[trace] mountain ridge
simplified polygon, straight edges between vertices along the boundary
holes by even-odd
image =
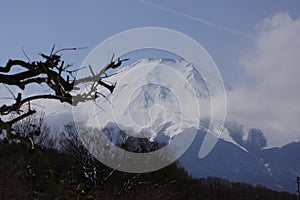
[[[121,69],[120,73],[108,80],[113,82],[118,79],[118,86],[113,94],[108,96],[112,100],[110,104],[105,98],[96,101],[107,110],[101,118],[103,129],[109,124],[109,131],[120,133],[110,135],[112,141],[116,144],[126,141],[126,134],[145,137],[152,141],[167,144],[172,141],[172,138],[190,128],[195,128],[198,132],[194,141],[178,162],[194,177],[201,177],[216,176],[234,181],[248,182],[255,185],[262,184],[273,189],[294,192],[293,179],[300,174],[300,166],[297,162],[300,158],[299,154],[291,155],[296,151],[300,152],[300,142],[288,144],[280,148],[265,149],[267,145],[267,140],[262,131],[256,128],[252,128],[245,132],[244,127],[237,122],[231,122],[227,121],[222,129],[223,133],[210,153],[204,159],[199,159],[199,150],[206,136],[209,125],[210,99],[217,97],[220,90],[218,83],[213,81],[214,77],[204,72],[198,72],[192,64],[184,60],[160,59],[141,59],[130,65]],[[192,106],[195,100],[201,106],[201,116],[197,114]],[[130,138],[136,145],[133,149],[141,149],[138,139]],[[117,110],[117,116],[107,116],[111,108]],[[92,125],[97,122],[92,119],[88,124]],[[208,84],[214,89],[208,92]],[[129,71],[136,66],[138,71]]]

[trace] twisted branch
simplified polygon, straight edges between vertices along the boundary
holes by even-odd
[[[121,65],[123,61],[127,61],[128,59],[121,60],[119,57],[117,61],[113,61],[113,56],[110,63],[104,67],[96,74],[92,71],[90,65],[91,76],[85,77],[78,80],[74,78],[70,81],[70,77],[76,77],[72,74],[81,69],[67,70],[71,65],[64,65],[64,61],[61,61],[61,56],[56,53],[67,50],[75,50],[78,48],[67,48],[59,50],[55,52],[53,47],[50,55],[40,54],[42,58],[42,61],[28,62],[21,60],[9,60],[4,67],[0,66],[0,83],[7,85],[16,86],[25,92],[27,86],[31,84],[45,84],[50,91],[48,94],[39,94],[23,98],[22,94],[18,93],[16,98],[11,91],[10,91],[16,101],[9,105],[4,104],[0,107],[0,135],[4,130],[8,139],[13,139],[24,140],[32,143],[32,140],[29,141],[28,138],[21,138],[14,133],[13,124],[35,113],[36,111],[30,108],[30,102],[35,100],[46,99],[52,99],[75,106],[82,102],[93,100],[99,97],[106,97],[97,91],[98,86],[104,87],[112,93],[117,83],[111,84],[106,83],[103,79],[112,75],[107,75],[107,71],[110,69],[116,69]],[[87,83],[91,83],[87,93],[72,95],[75,90],[78,90],[78,85]],[[9,121],[2,121],[1,116],[10,115],[15,112],[18,116]],[[13,68],[21,69],[21,72],[12,73]],[[24,108],[25,105],[29,105],[28,108]],[[106,77],[102,77],[104,73]]]

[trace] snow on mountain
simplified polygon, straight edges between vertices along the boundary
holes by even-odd
[[[212,82],[215,78],[208,74],[204,76],[193,65],[182,59],[177,60],[167,59],[141,59],[130,65],[121,69],[116,75],[105,81],[113,82],[117,82],[117,86],[113,94],[107,96],[110,102],[102,98],[97,99],[97,103],[105,110],[102,112],[98,109],[100,113],[94,118],[89,119],[88,124],[100,123],[103,128],[109,122],[116,122],[120,128],[130,133],[143,133],[142,137],[146,137],[152,139],[163,129],[165,135],[171,138],[187,129],[192,127],[197,128],[199,125],[199,118],[209,117],[211,110],[211,98],[217,95],[220,89],[217,82]],[[101,88],[100,93],[106,93],[105,88]],[[208,83],[211,87],[210,92],[207,87]]]
[[[123,68],[115,75],[106,80],[110,82],[117,82],[117,86],[113,94],[108,94],[108,98],[110,102],[103,98],[97,99],[97,103],[105,110],[93,118],[89,118],[87,125],[100,124],[101,128],[105,128],[108,123],[113,123],[128,134],[137,137],[147,138],[151,141],[158,138],[172,138],[190,128],[201,129],[208,130],[209,124],[204,125],[198,122],[211,118],[211,99],[216,98],[222,89],[218,80],[212,75],[203,69],[199,71],[190,63],[183,59],[141,59]],[[223,128],[222,134],[220,139],[231,143],[244,151],[248,151],[240,142],[235,140],[227,129]],[[84,110],[95,111],[96,106]],[[105,88],[101,88],[100,92],[105,94]]]
[[[211,108],[211,99],[217,97],[221,89],[220,84],[215,78],[204,70],[199,73],[193,65],[184,60],[160,59],[141,59],[130,65],[121,69],[118,73],[104,81],[117,82],[117,86],[113,94],[108,94],[104,87],[98,91],[106,95],[107,99],[100,98],[94,103],[79,109],[81,118],[76,120],[86,120],[86,125],[96,125],[102,128],[111,141],[120,146],[129,141],[132,150],[139,152],[145,144],[149,149],[153,149],[154,142],[168,144],[174,136],[181,133],[190,128],[199,129],[195,139],[183,156],[177,161],[194,177],[205,177],[212,176],[224,178],[234,181],[248,182],[255,185],[261,184],[274,189],[294,192],[292,180],[300,173],[299,159],[300,143],[292,143],[281,148],[264,149],[266,141],[262,131],[258,129],[250,129],[247,134],[242,125],[235,122],[226,122],[219,140],[210,153],[204,159],[199,159],[199,149],[205,140],[209,123]],[[199,104],[200,112],[196,109]]]
[[[249,151],[244,147],[236,142],[231,136],[229,131],[225,128],[224,127],[224,132],[223,130],[221,137],[220,135],[220,139],[225,140],[223,141],[229,142],[237,146],[243,150],[247,152]]]

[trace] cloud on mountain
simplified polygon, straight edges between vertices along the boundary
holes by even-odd
[[[292,140],[298,140],[300,137],[300,77],[300,18],[292,19],[290,15],[286,13],[279,13],[262,21],[257,26],[258,32],[255,38],[253,47],[240,59],[240,64],[244,71],[243,77],[243,81],[235,86],[232,91],[227,92],[228,106],[228,118],[237,120],[245,124],[249,127],[258,127],[262,129],[267,137],[270,145],[281,145]]]

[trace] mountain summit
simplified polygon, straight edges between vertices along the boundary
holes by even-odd
[[[211,101],[218,96],[222,89],[215,77],[204,70],[199,72],[191,63],[181,59],[176,60],[168,59],[141,59],[127,67],[123,68],[108,81],[117,82],[117,86],[113,94],[109,94],[106,99],[102,98],[96,99],[103,110],[87,121],[87,125],[100,124],[103,129],[112,142],[121,146],[129,141],[137,146],[132,147],[133,151],[139,151],[146,140],[138,138],[147,138],[149,142],[157,142],[165,144],[172,142],[172,138],[188,129],[195,129],[197,134],[193,142],[183,156],[179,159],[179,163],[194,177],[206,177],[211,176],[224,178],[234,181],[248,182],[255,185],[261,184],[274,189],[295,192],[294,181],[295,177],[300,175],[299,155],[300,149],[300,143],[292,143],[280,148],[264,149],[268,143],[262,131],[254,127],[246,132],[238,122],[226,122],[224,128],[222,125],[222,134],[211,152],[204,159],[199,159],[199,149],[209,135],[215,136],[213,132],[207,133],[210,125]],[[86,108],[87,111],[95,112],[96,106]],[[147,148],[153,150],[153,143]]]

